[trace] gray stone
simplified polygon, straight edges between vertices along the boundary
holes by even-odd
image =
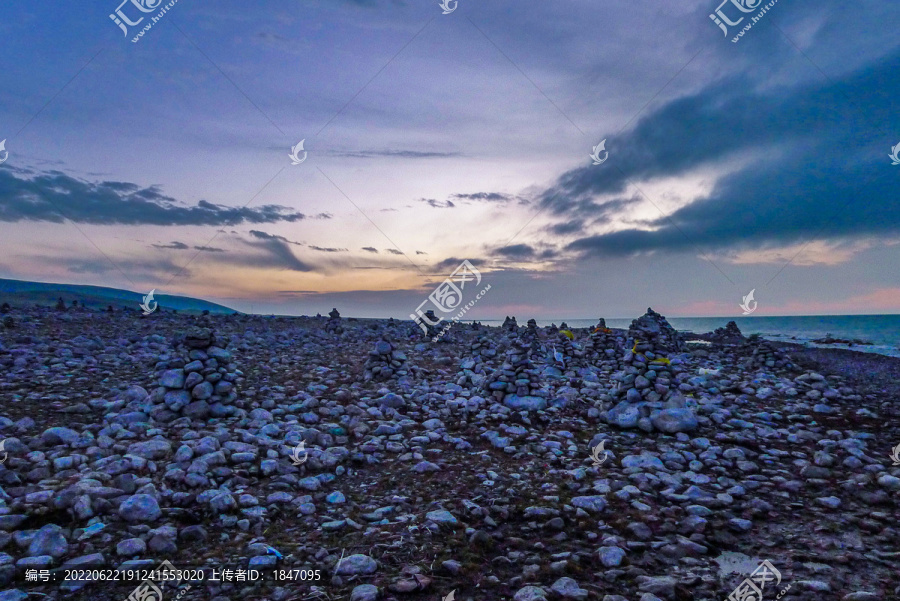
[[[567,599],[574,599],[581,600],[586,599],[588,595],[588,591],[579,587],[574,579],[567,577],[561,577],[551,586],[551,590],[555,593]]]
[[[351,593],[351,601],[376,601],[380,594],[378,587],[371,584],[362,584],[355,586]]]
[[[121,518],[130,523],[147,522],[155,521],[162,515],[158,503],[154,497],[148,494],[137,494],[128,498],[119,506],[118,513]]]
[[[516,411],[524,410],[529,411],[544,410],[547,406],[547,401],[543,398],[535,396],[521,396],[514,394],[509,394],[504,398],[503,403],[505,406]]]
[[[140,538],[131,538],[120,541],[117,545],[116,548],[117,555],[122,556],[127,556],[142,555],[146,550],[147,546],[144,540]]]
[[[449,511],[443,510],[436,510],[427,513],[425,518],[439,524],[453,525],[457,524],[457,520]]]
[[[168,456],[172,451],[172,446],[168,441],[159,439],[152,440],[141,442],[131,444],[128,448],[128,453],[152,460],[162,459]]]
[[[37,531],[30,543],[28,549],[28,555],[33,556],[38,556],[49,555],[54,558],[59,558],[65,555],[68,550],[68,543],[62,533],[60,527],[54,524],[47,524]]]
[[[584,496],[574,497],[571,501],[572,506],[589,511],[598,512],[602,511],[606,508],[607,503],[604,497],[599,495],[592,496]]]
[[[546,599],[546,592],[543,588],[529,585],[522,588],[514,594],[514,601],[538,601]]]
[[[206,400],[210,398],[213,394],[214,390],[213,386],[209,381],[204,381],[197,385],[193,388],[191,394],[193,398],[200,400]]]
[[[638,407],[627,402],[623,401],[611,409],[606,414],[606,419],[609,424],[624,429],[629,429],[637,427],[641,415]]]
[[[185,374],[183,369],[170,369],[163,372],[160,377],[159,382],[160,385],[168,388],[183,388],[185,381]]]
[[[377,563],[375,559],[363,554],[355,554],[344,558],[337,563],[335,573],[336,575],[347,576],[372,574],[377,571]]]
[[[676,580],[671,577],[653,577],[640,575],[642,576],[637,576],[636,581],[641,592],[648,592],[666,599],[672,599],[675,595]]]
[[[45,430],[41,435],[41,439],[45,444],[50,445],[70,444],[79,440],[80,434],[76,431],[72,429],[64,427],[52,427]]]
[[[606,567],[616,567],[620,565],[625,556],[625,551],[619,547],[611,546],[600,547],[598,552],[601,563]]]
[[[661,411],[651,417],[651,421],[654,427],[663,432],[668,433],[689,432],[695,430],[699,427],[699,423],[695,415],[690,409],[682,408],[669,408]]]

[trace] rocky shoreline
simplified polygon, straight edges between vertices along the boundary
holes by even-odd
[[[436,344],[411,322],[323,317],[199,316],[12,307],[3,315],[0,336],[0,601],[20,601],[33,592],[50,599],[124,600],[142,581],[121,579],[123,571],[154,570],[167,560],[171,569],[195,571],[178,582],[152,581],[167,599],[413,601],[429,599],[547,601],[558,599],[619,601],[724,600],[763,559],[779,570],[781,580],[766,587],[764,599],[780,599],[866,601],[900,597],[899,469],[889,455],[900,442],[900,360],[842,350],[810,349],[743,337],[734,325],[704,336],[683,336],[651,309],[627,330],[545,328],[508,321],[499,328],[457,323]],[[263,574],[259,580],[233,578],[246,569]],[[42,571],[47,580],[26,581],[26,570]]]

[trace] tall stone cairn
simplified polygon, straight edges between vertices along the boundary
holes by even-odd
[[[523,335],[516,338],[507,351],[504,363],[490,374],[485,380],[485,391],[499,402],[503,402],[506,406],[515,409],[542,408],[546,406],[545,393],[542,389],[540,372],[536,367],[533,361],[534,350],[531,340],[528,336]]]
[[[209,328],[193,327],[183,334],[176,336],[174,343],[174,351],[169,359],[159,361],[156,365],[159,386],[151,397],[157,405],[154,411],[154,418],[164,422],[186,416],[195,419],[203,419],[209,417],[225,417],[233,414],[235,410],[233,404],[237,398],[236,381],[242,374],[233,362],[231,353],[218,345],[216,337]]]
[[[329,318],[325,325],[325,330],[328,332],[339,335],[343,333],[343,330],[340,313],[336,308],[333,308],[331,312],[329,312]]]

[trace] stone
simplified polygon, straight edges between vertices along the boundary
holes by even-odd
[[[691,410],[682,408],[671,408],[662,410],[651,417],[651,421],[654,427],[663,432],[671,434],[681,432],[689,432],[697,429],[699,425],[697,418]]]
[[[517,591],[514,596],[514,601],[540,601],[546,599],[546,592],[543,588],[536,586],[525,586]]]
[[[377,586],[370,584],[361,584],[354,587],[350,596],[351,601],[375,601],[380,597],[380,592]]]
[[[564,598],[581,600],[586,599],[588,595],[588,591],[580,588],[574,579],[567,577],[561,577],[551,587],[552,591]]]
[[[376,560],[364,554],[355,554],[343,558],[336,566],[335,574],[342,576],[349,576],[373,574],[377,571],[378,567]]]
[[[47,524],[38,530],[32,539],[28,547],[28,556],[41,556],[48,555],[54,558],[59,558],[65,555],[68,550],[69,545],[66,539],[63,535],[60,527],[54,524]]]
[[[118,513],[121,518],[130,523],[149,522],[154,521],[162,515],[158,503],[154,497],[148,494],[137,494],[129,497],[119,506]]]
[[[534,396],[519,396],[515,394],[511,394],[504,397],[503,404],[507,407],[516,411],[524,410],[527,411],[534,411],[546,409],[547,405],[546,399]]]
[[[131,556],[143,554],[146,550],[147,546],[145,541],[140,538],[130,538],[119,542],[116,547],[117,556]]]

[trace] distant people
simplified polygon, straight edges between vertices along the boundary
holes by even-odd
[[[61,297],[59,297],[55,307],[57,311],[66,312],[67,308],[65,303]]]

